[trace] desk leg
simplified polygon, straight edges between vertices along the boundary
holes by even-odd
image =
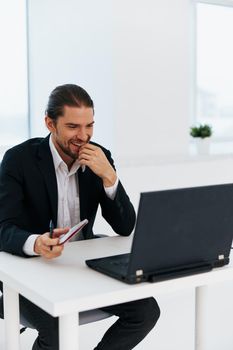
[[[204,286],[200,286],[202,287],[196,287],[195,294],[195,350],[205,350],[206,348],[206,317],[207,315],[206,304],[208,296],[207,295],[208,291],[208,287]]]
[[[5,338],[6,350],[19,350],[20,348],[20,341],[19,334],[20,336],[19,330],[20,332],[19,309],[19,297],[18,293],[4,284],[3,286],[4,300],[4,314],[5,334]]]
[[[73,350],[77,350],[79,349],[78,342],[79,322],[79,316],[78,312],[75,312],[75,313],[62,316],[59,317],[59,350],[68,350],[66,349]]]

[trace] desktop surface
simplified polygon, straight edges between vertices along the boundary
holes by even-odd
[[[85,263],[86,259],[96,258],[116,254],[124,254],[130,252],[132,237],[123,237],[117,236],[91,240],[74,242],[66,244],[62,257],[53,260],[47,261],[39,257],[26,259],[2,252],[0,254],[0,279],[8,285],[49,313],[54,316],[59,316],[67,314],[74,311],[83,311],[122,302],[139,299],[150,296],[172,292],[183,289],[232,279],[233,267],[232,263],[221,268],[214,269],[210,272],[190,276],[156,283],[143,283],[135,285],[128,285],[105,275],[99,273],[87,267]]]

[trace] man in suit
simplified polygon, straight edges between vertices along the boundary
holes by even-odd
[[[38,255],[46,259],[53,259],[61,255],[65,246],[58,244],[60,234],[66,233],[68,229],[84,218],[88,218],[88,224],[82,229],[82,239],[94,238],[92,229],[99,204],[103,217],[117,234],[127,236],[132,232],[135,222],[135,211],[116,173],[114,165],[110,152],[103,147],[90,141],[93,133],[94,119],[94,107],[93,102],[87,92],[77,85],[67,84],[55,88],[50,95],[45,117],[45,122],[50,134],[45,138],[34,138],[14,147],[6,152],[1,165],[0,178],[0,250],[25,257]],[[109,329],[95,349],[100,350],[125,350],[134,348],[148,333],[158,320],[160,312],[157,302],[152,297],[141,300],[108,307],[103,309],[120,317]],[[24,316],[38,331],[38,336],[33,346],[33,350],[58,350],[58,319],[54,318],[24,298],[20,296],[20,311]],[[54,237],[50,239],[48,231],[50,220],[55,222]]]

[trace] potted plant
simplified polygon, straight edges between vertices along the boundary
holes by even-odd
[[[210,125],[206,124],[201,124],[198,126],[194,126],[190,128],[190,135],[195,138],[198,152],[200,155],[204,155],[209,153],[209,150],[210,138],[213,132],[212,133],[212,128]]]

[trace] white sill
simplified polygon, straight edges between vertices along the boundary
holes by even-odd
[[[197,150],[195,143],[191,140],[189,147],[189,152],[182,154],[158,155],[134,156],[122,157],[116,158],[116,167],[131,167],[150,166],[165,165],[177,163],[187,163],[192,162],[207,161],[224,160],[229,159],[233,162],[233,141],[223,142],[212,142],[210,145],[210,153],[206,155],[198,155]]]
[[[225,157],[231,155],[233,155],[233,141],[210,141],[210,149],[209,154],[204,157],[208,157],[219,156]],[[194,155],[200,157],[203,157],[199,155],[198,154],[195,142],[192,140],[189,145],[189,153],[192,157]]]

